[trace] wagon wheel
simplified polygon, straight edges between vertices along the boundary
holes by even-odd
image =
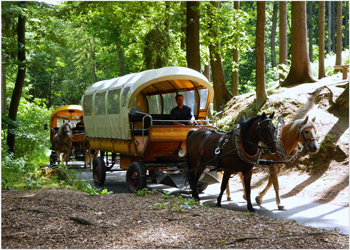
[[[141,189],[146,188],[147,182],[146,170],[143,164],[139,162],[132,162],[129,166],[127,170],[126,177],[126,183],[129,191],[133,192],[139,190],[143,190]]]
[[[93,161],[93,174],[94,184],[97,186],[101,186],[104,184],[106,177],[106,168],[105,163],[102,157],[96,157]]]

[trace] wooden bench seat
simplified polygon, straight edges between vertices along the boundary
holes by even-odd
[[[335,64],[334,69],[338,70],[342,70],[343,76],[343,80],[346,80],[348,78],[347,74],[348,74],[347,70],[348,72],[349,65],[336,65]]]

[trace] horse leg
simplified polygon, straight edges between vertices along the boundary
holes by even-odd
[[[251,186],[250,188],[252,172],[252,167],[249,171],[244,174],[244,180],[245,190],[247,201],[247,207],[250,212],[255,212],[255,210],[252,205],[251,200]]]
[[[257,204],[261,205],[262,203],[263,198],[267,192],[271,187],[274,182],[274,179],[277,179],[276,174],[272,174],[275,173],[277,173],[276,169],[276,165],[274,164],[269,166],[269,171],[273,173],[270,173],[268,182],[265,188],[260,192],[258,196],[257,195],[255,199],[257,203]],[[277,169],[278,171],[278,166]],[[276,198],[277,200],[277,195]]]
[[[226,189],[226,193],[227,201],[231,201],[230,192],[229,181],[228,181]]]
[[[242,184],[243,190],[243,196],[242,196],[244,200],[248,200],[247,199],[245,188],[244,177],[242,172],[238,172],[238,174],[240,178]]]
[[[226,193],[227,201],[231,201],[230,193],[229,182],[228,183],[226,189]],[[220,176],[221,182],[223,178],[223,173],[222,172],[218,172]]]
[[[224,171],[224,172],[221,185],[221,190],[219,196],[217,198],[217,202],[216,206],[219,207],[221,207],[221,204],[222,196],[228,185],[228,183],[231,173],[228,171]]]
[[[276,203],[279,211],[284,209],[284,205],[281,204],[281,200],[279,194],[279,185],[278,178],[280,169],[278,165],[273,165],[274,167],[274,171],[272,171],[276,173],[277,174],[270,175],[274,187],[276,199]]]

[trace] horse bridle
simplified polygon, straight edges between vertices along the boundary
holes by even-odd
[[[307,148],[306,145],[307,144],[308,144],[313,141],[317,141],[317,138],[316,137],[306,138],[303,132],[306,129],[311,128],[315,128],[312,126],[310,126],[308,127],[303,128],[301,126],[298,130],[298,139],[301,135],[303,139],[303,142],[301,144],[303,145],[304,149]],[[308,151],[304,150],[302,150],[302,152],[306,152]]]
[[[272,143],[276,143],[277,142],[276,139],[273,140],[269,142],[266,142],[264,137],[261,131],[261,129],[260,125],[266,122],[269,122],[268,127],[269,130],[274,130],[276,129],[272,122],[273,121],[269,118],[267,118],[262,121],[258,123],[257,130],[260,131],[262,139],[262,142],[266,145],[268,145]]]

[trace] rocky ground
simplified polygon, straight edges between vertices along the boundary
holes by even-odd
[[[185,205],[184,201],[177,198],[165,198],[159,194],[147,194],[143,196],[132,194],[109,194],[94,196],[76,191],[63,189],[44,189],[36,191],[2,191],[2,248],[14,248],[18,249],[31,248],[129,248],[203,248],[207,249],[214,248],[270,248],[274,249],[279,248],[301,249],[312,248],[317,249],[324,248],[349,249],[349,237],[338,232],[316,229],[300,225],[292,221],[277,220],[248,213],[242,213],[224,209],[205,207],[189,203],[191,209],[185,208],[181,209],[181,205]]]

